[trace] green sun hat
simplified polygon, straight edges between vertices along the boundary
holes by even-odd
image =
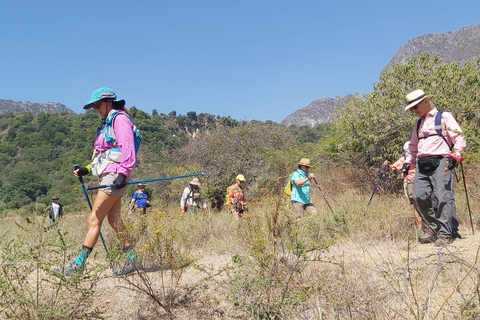
[[[90,101],[82,108],[85,109],[89,109],[93,107],[93,103],[100,100],[110,100],[114,102],[117,106],[121,108],[125,106],[125,101],[122,99],[117,99],[116,95],[112,89],[107,87],[101,87],[93,92]]]

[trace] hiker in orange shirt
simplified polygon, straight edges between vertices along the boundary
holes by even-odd
[[[240,220],[243,216],[244,211],[245,209],[244,204],[245,206],[245,199],[243,183],[247,182],[245,178],[242,174],[237,175],[235,184],[229,188],[228,197],[229,199],[228,208],[232,213],[236,221]]]

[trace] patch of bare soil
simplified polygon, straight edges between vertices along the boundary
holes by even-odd
[[[462,238],[443,248],[435,248],[433,244],[420,244],[411,237],[409,241],[396,241],[387,237],[381,240],[349,239],[340,241],[327,252],[325,258],[326,263],[315,272],[327,274],[342,281],[329,280],[333,292],[344,292],[344,300],[350,296],[371,299],[381,314],[388,318],[417,319],[432,319],[439,316],[444,317],[458,318],[474,296],[478,289],[478,269],[477,262],[480,239],[480,233],[470,234],[463,232]],[[248,319],[247,315],[233,307],[226,299],[226,289],[216,281],[206,278],[204,273],[198,270],[198,267],[218,269],[226,265],[231,257],[212,254],[207,254],[197,262],[197,268],[191,267],[183,274],[175,292],[175,305],[171,306],[175,319]],[[96,289],[98,296],[93,306],[105,311],[105,315],[115,319],[169,319],[166,313],[146,295],[135,290],[125,279],[108,277]],[[165,284],[165,279],[169,278],[169,270],[149,270],[148,277],[160,296]],[[318,299],[316,308],[325,315],[333,314],[330,304],[337,298],[324,296]],[[133,275],[128,278],[133,281],[139,275]],[[336,287],[342,284],[343,288]],[[357,319],[364,318],[359,315]]]

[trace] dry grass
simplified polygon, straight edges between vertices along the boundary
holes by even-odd
[[[241,223],[236,223],[228,212],[203,212],[197,215],[182,214],[174,207],[153,207],[146,217],[132,216],[126,217],[129,234],[146,270],[130,277],[111,278],[108,264],[104,268],[104,276],[93,288],[96,297],[84,311],[98,310],[97,314],[120,319],[323,319],[480,319],[480,272],[478,261],[480,234],[471,235],[470,219],[461,181],[457,186],[457,209],[463,238],[442,249],[418,244],[411,208],[403,194],[382,195],[382,184],[364,215],[370,194],[362,193],[346,182],[336,183],[332,172],[327,172],[319,181],[334,212],[330,211],[319,191],[314,193],[313,199],[319,213],[295,221],[286,201],[266,191],[261,202],[249,204],[250,210]],[[83,238],[86,228],[84,215],[70,215],[59,222],[59,228],[67,232],[65,238],[71,245],[67,256],[73,257]],[[4,239],[14,239],[23,232],[14,223],[25,224],[24,220],[10,217],[2,220],[0,234],[7,232]],[[473,178],[468,187],[474,225],[478,220],[477,212],[480,189]],[[99,242],[88,265],[108,261],[102,246]],[[115,236],[107,225],[102,231],[108,245],[116,242]],[[470,167],[469,177],[476,176],[477,170]],[[110,246],[113,253],[116,246]]]

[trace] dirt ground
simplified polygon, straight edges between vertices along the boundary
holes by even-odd
[[[392,300],[397,300],[398,307],[392,306],[385,307],[385,314],[401,312],[409,303],[422,308],[423,319],[433,319],[438,312],[445,317],[458,318],[466,298],[478,289],[478,274],[477,257],[480,241],[480,231],[472,235],[464,229],[462,239],[458,239],[445,248],[436,248],[431,244],[396,242],[387,236],[384,241],[352,239],[338,242],[325,255],[325,269],[338,270],[338,264],[343,266],[345,277],[350,277],[350,281],[358,281],[358,286],[364,288],[364,295],[376,294],[369,291],[382,290],[397,292]],[[235,309],[225,300],[226,290],[215,281],[205,279],[205,274],[192,267],[187,269],[178,286],[177,298],[178,304],[171,308],[176,319],[248,319],[247,315]],[[104,315],[116,319],[155,319],[168,318],[158,305],[145,295],[137,291],[123,279],[108,277],[97,286],[98,295],[94,306],[104,310]],[[230,256],[208,255],[197,262],[197,266],[219,269],[229,261]],[[154,286],[161,287],[161,271],[153,271],[147,273]],[[404,282],[408,283],[406,291],[410,290],[416,294],[401,293]],[[405,281],[405,269],[411,277],[414,281]],[[418,318],[407,314],[399,318],[413,319]],[[328,305],[318,306],[328,314]],[[134,275],[128,278],[133,280],[139,275]]]

